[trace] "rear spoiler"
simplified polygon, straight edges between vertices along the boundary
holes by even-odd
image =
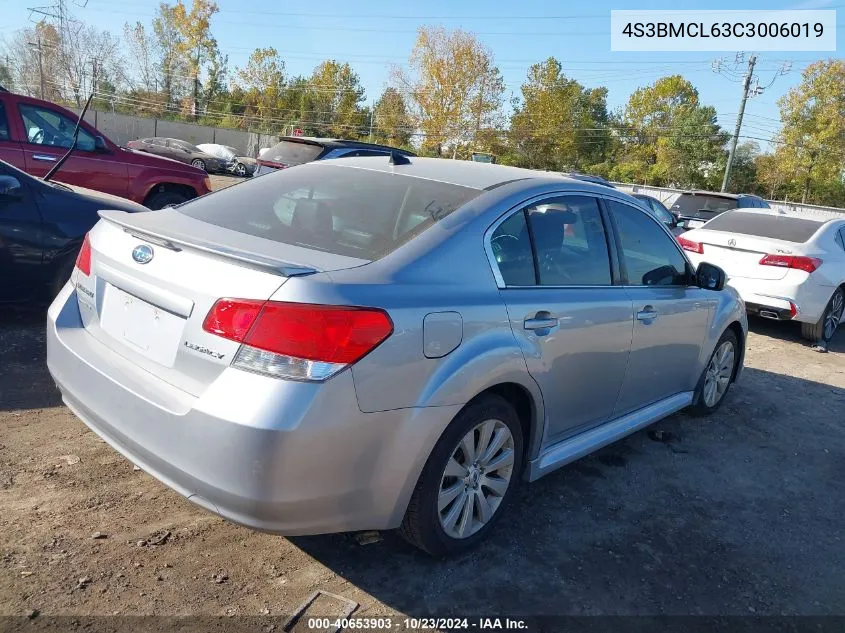
[[[302,276],[320,272],[315,268],[246,251],[236,250],[221,244],[202,240],[187,236],[166,236],[140,227],[132,221],[134,214],[117,210],[102,210],[97,213],[103,220],[120,227],[126,232],[140,239],[173,251],[179,251],[186,247],[228,259],[235,260],[250,267],[274,273],[285,277]]]

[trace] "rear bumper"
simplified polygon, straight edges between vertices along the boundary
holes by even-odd
[[[736,290],[745,302],[748,313],[759,315],[761,311],[775,313],[781,319],[812,323],[817,322],[824,311],[833,289],[806,282],[806,273],[790,270],[784,278],[779,280],[770,280],[732,277],[726,282]],[[800,275],[801,281],[792,278]],[[797,313],[792,317],[793,306]]]
[[[187,394],[123,359],[86,332],[81,323],[74,292],[69,283],[55,300],[48,313],[47,335],[48,367],[69,408],[112,447],[160,481],[197,504],[228,519],[255,529],[288,535],[312,534],[353,530],[394,528],[400,523],[417,478],[437,438],[460,407],[420,408],[365,414],[358,409],[350,372],[346,371],[323,384],[283,381],[228,368],[198,398]]]

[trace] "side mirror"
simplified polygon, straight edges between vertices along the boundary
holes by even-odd
[[[705,262],[701,262],[698,266],[695,275],[696,285],[703,289],[719,291],[723,289],[726,281],[726,274],[721,268],[712,264]]]
[[[22,190],[20,181],[16,178],[11,176],[0,175],[0,196],[15,198],[20,197]]]
[[[95,151],[102,153],[109,153],[109,149],[104,137],[98,135],[95,138]]]

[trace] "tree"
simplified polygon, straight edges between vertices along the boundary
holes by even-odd
[[[361,108],[364,98],[364,90],[360,84],[360,79],[348,63],[341,63],[335,60],[328,60],[319,64],[314,70],[310,79],[311,104],[313,108],[310,118],[318,133],[343,138],[355,138],[362,135],[365,122],[365,116]]]
[[[154,35],[150,35],[142,23],[137,21],[133,26],[128,23],[124,24],[124,41],[127,48],[130,65],[135,71],[128,74],[127,78],[132,89],[149,93],[158,92],[159,71],[157,67],[161,56],[160,41],[156,40]]]
[[[377,142],[398,147],[409,147],[413,130],[413,122],[409,114],[407,105],[401,93],[393,87],[387,87],[375,104],[372,112],[373,122],[373,140]]]
[[[529,67],[527,79],[521,88],[522,96],[521,102],[516,103],[510,126],[510,136],[513,148],[511,160],[522,166],[558,171],[587,169],[605,160],[610,138],[606,100],[607,92],[605,88],[587,89],[575,80],[567,78],[562,71],[562,64],[553,57]]]
[[[195,118],[197,113],[200,89],[200,76],[205,64],[211,60],[217,52],[217,44],[210,31],[210,18],[220,10],[214,0],[193,0],[190,11],[186,9],[185,5],[179,0],[173,9],[173,23],[180,36],[177,51],[187,58],[187,67],[192,86],[190,91],[192,96],[191,113]]]
[[[495,65],[491,50],[480,43],[474,35],[461,30],[447,30],[442,27],[420,27],[409,61],[409,71],[394,69],[393,76],[394,84],[413,106],[415,125],[424,133],[423,150],[439,154],[447,147],[451,148],[454,157],[461,146],[468,146],[479,140],[479,133],[486,128],[496,127],[500,120],[504,84],[499,70]]]
[[[791,90],[778,101],[783,127],[773,159],[778,173],[792,174],[784,188],[805,202],[813,201],[819,204],[845,205],[845,186],[842,179],[845,174],[845,61],[837,58],[811,64],[803,71],[801,84]]]
[[[185,46],[184,39],[178,25],[175,7],[162,2],[159,6],[156,16],[153,20],[153,30],[156,38],[158,57],[157,69],[160,79],[159,88],[164,94],[165,103],[167,107],[177,102],[183,93],[187,68],[182,52]]]
[[[7,61],[14,85],[18,91],[31,96],[36,96],[53,101],[62,101],[64,82],[58,59],[59,41],[58,32],[52,24],[41,22],[34,27],[17,30],[4,47],[3,56]]]
[[[14,90],[14,85],[11,68],[5,62],[0,62],[0,85],[8,90]]]
[[[724,147],[728,137],[717,124],[715,108],[700,105],[698,92],[690,82],[679,75],[660,78],[652,85],[636,90],[630,97],[622,115],[617,134],[621,142],[617,164],[611,171],[611,177],[650,184],[686,187],[703,187],[726,159]]]
[[[267,128],[274,117],[275,110],[280,106],[285,89],[285,64],[273,47],[255,49],[250,56],[246,66],[237,73],[238,83],[243,95],[241,100],[246,106],[244,113],[256,119],[263,127]]]

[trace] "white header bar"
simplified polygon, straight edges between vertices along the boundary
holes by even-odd
[[[756,51],[836,51],[836,10],[612,10],[611,15],[611,51]]]

